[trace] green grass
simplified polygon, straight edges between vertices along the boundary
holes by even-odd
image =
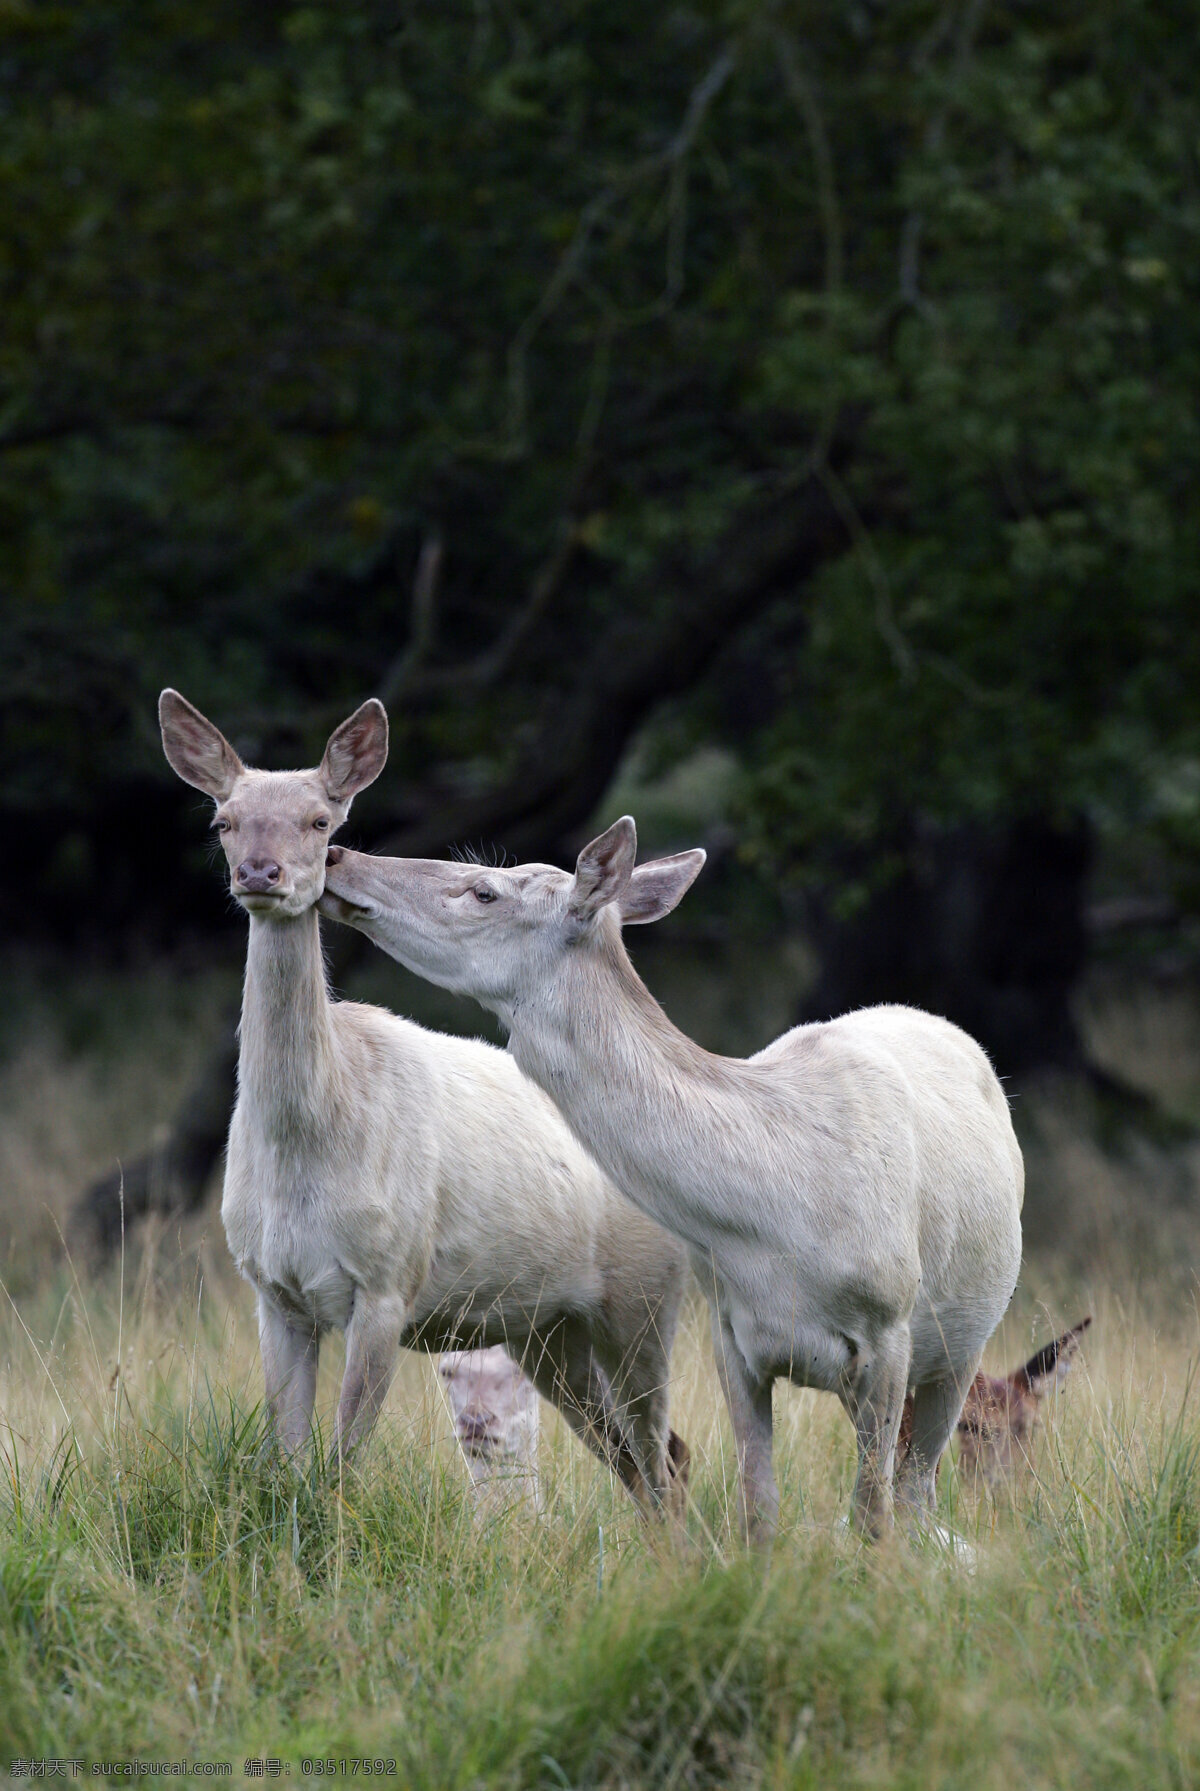
[[[548,1510],[475,1522],[428,1371],[410,1364],[360,1470],[339,1481],[313,1455],[299,1471],[277,1461],[255,1404],[252,1332],[237,1291],[224,1285],[194,1301],[155,1292],[156,1276],[143,1272],[136,1301],[113,1282],[87,1290],[64,1282],[0,1329],[9,1369],[0,1469],[0,1758],[230,1759],[276,1755],[302,1777],[302,1758],[395,1759],[395,1782],[415,1787],[478,1786],[1191,1786],[1200,1776],[1200,1433],[1183,1342],[1165,1343],[1115,1307],[1097,1320],[1100,1340],[1048,1423],[1036,1473],[999,1504],[968,1502],[950,1471],[943,1476],[944,1513],[977,1541],[975,1573],[901,1542],[863,1550],[835,1527],[852,1475],[849,1429],[830,1400],[789,1394],[777,1402],[785,1529],[769,1556],[748,1556],[734,1541],[727,1441],[693,1314],[681,1348],[678,1412],[696,1450],[696,1495],[684,1545],[648,1528],[555,1422],[544,1439]],[[336,1360],[322,1372],[322,1410],[336,1380]],[[1014,1324],[1005,1352],[1024,1347]]]
[[[861,1550],[838,1528],[853,1478],[851,1430],[832,1399],[784,1390],[775,1401],[782,1532],[769,1556],[747,1556],[733,1534],[733,1460],[700,1310],[690,1309],[673,1365],[673,1422],[693,1447],[693,1501],[683,1545],[646,1525],[555,1419],[543,1425],[544,1516],[518,1511],[477,1524],[435,1378],[425,1360],[406,1356],[362,1467],[339,1482],[308,1460],[298,1473],[277,1462],[264,1434],[251,1298],[232,1272],[214,1207],[184,1227],[144,1227],[122,1266],[91,1276],[66,1260],[59,1232],[80,1183],[133,1146],[186,1080],[193,1014],[175,1017],[155,1012],[125,1052],[70,1045],[47,1016],[0,1072],[0,1765],[16,1759],[230,1760],[277,1755],[301,1781],[303,1760],[395,1760],[391,1783],[415,1787],[995,1787],[1189,1787],[1200,1782],[1200,1395],[1194,1384],[1195,1162],[1185,1155],[1106,1156],[1065,1095],[1025,1103],[1031,1228],[1039,1210],[1055,1219],[988,1360],[1007,1369],[1088,1309],[1096,1314],[1077,1365],[1043,1427],[1034,1471],[997,1502],[973,1502],[948,1468],[941,1478],[942,1513],[977,1544],[975,1573],[901,1541]],[[1196,1103],[1182,1007],[1171,1058],[1180,1111]],[[317,1411],[329,1422],[342,1356],[333,1340],[322,1363]],[[1110,1022],[1113,1063],[1127,1035]]]

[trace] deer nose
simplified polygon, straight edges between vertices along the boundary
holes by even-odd
[[[268,893],[278,884],[281,874],[280,866],[274,861],[264,857],[244,859],[237,867],[235,878],[238,888],[245,893]]]
[[[485,1441],[489,1433],[489,1422],[487,1417],[476,1412],[466,1412],[461,1416],[458,1426],[462,1440],[469,1443]]]
[[[341,862],[343,854],[343,848],[336,846],[332,846],[327,849],[326,860],[326,866],[336,866]]]

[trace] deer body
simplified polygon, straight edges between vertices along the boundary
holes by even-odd
[[[492,1006],[509,1028],[511,1050],[525,1072],[548,1091],[588,1149],[636,1204],[685,1241],[712,1310],[716,1362],[737,1437],[747,1528],[769,1533],[778,1502],[771,1462],[771,1387],[779,1376],[838,1394],[859,1432],[860,1467],[854,1510],[861,1527],[875,1534],[890,1525],[897,1436],[906,1389],[914,1393],[912,1437],[896,1490],[917,1511],[933,1505],[935,1470],[987,1340],[1008,1304],[1019,1269],[1022,1165],[1003,1092],[983,1052],[955,1026],[915,1010],[884,1006],[793,1030],[748,1061],[713,1056],[673,1027],[633,971],[621,939],[621,924],[657,919],[680,900],[704,860],[699,852],[634,869],[635,835],[627,817],[581,853],[575,876],[537,865],[506,872],[334,852],[327,880],[326,909],[360,928],[409,967]]]
[[[510,1056],[480,1041],[434,1034],[377,1008],[327,1000],[315,912],[286,928],[252,919],[243,1015],[239,1098],[231,1125],[222,1214],[234,1259],[257,1288],[316,1328],[347,1328],[357,1298],[399,1298],[405,1310],[401,1341],[440,1349],[440,1339],[482,1330],[499,1343],[531,1315],[596,1304],[620,1264],[627,1206],[567,1131],[547,1097],[524,1079]],[[639,1224],[636,1242],[657,1241]],[[303,1048],[273,1048],[276,1037]]]
[[[648,1012],[614,951],[599,1005],[578,958],[568,966],[555,1011],[569,1018],[561,1030],[541,1016],[536,1030],[517,1012],[511,1050],[528,1077],[556,1093],[573,1129],[633,1199],[687,1242],[701,1283],[713,1283],[740,1355],[758,1378],[801,1375],[804,1384],[835,1390],[853,1355],[899,1316],[911,1324],[913,1376],[920,1381],[945,1360],[981,1348],[1008,1304],[1020,1253],[1011,1210],[987,1211],[987,1190],[1014,1186],[1020,1168],[1003,1093],[982,1051],[951,1024],[916,1010],[884,1006],[793,1030],[746,1062],[716,1058],[665,1028],[665,1016]],[[785,1260],[788,1302],[772,1297]],[[573,1018],[583,1012],[594,1021],[586,1030]]]
[[[502,1343],[525,1363],[535,1385],[633,1492],[663,1500],[669,1475],[666,1406],[670,1350],[687,1267],[681,1246],[631,1208],[573,1137],[546,1095],[523,1077],[511,1057],[486,1043],[434,1034],[377,1008],[330,1000],[320,946],[317,902],[323,891],[327,836],[345,817],[352,794],[378,773],[386,747],[386,717],[370,703],[334,733],[318,772],[266,773],[247,769],[216,729],[172,691],[159,703],[168,758],[180,775],[214,797],[236,894],[251,917],[240,1044],[238,1097],[230,1131],[222,1214],[232,1255],[256,1290],[267,1399],[283,1446],[294,1451],[310,1434],[320,1338],[331,1328],[346,1332],[346,1364],[335,1427],[339,1449],[350,1450],[365,1438],[382,1403],[400,1344],[427,1349]]]

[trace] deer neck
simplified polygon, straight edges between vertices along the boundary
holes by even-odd
[[[316,907],[291,920],[251,917],[240,1035],[239,1103],[249,1108],[264,1133],[277,1143],[303,1142],[326,1122],[338,1083],[338,1068]]]
[[[738,1063],[706,1052],[675,1027],[635,972],[618,934],[566,961],[557,987],[544,999],[519,1004],[511,1015],[511,1048],[519,1067],[549,1093],[574,1130],[612,1179],[648,1212],[685,1236],[691,1235],[685,1211],[689,1195],[700,1191],[692,1165],[703,1162],[720,1180],[732,1113],[738,1102]]]

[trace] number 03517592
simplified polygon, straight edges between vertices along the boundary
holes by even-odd
[[[323,1778],[345,1778],[395,1775],[397,1767],[395,1758],[338,1757],[303,1757],[300,1762],[302,1775]]]

